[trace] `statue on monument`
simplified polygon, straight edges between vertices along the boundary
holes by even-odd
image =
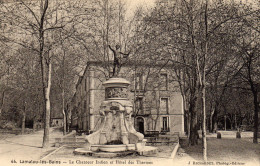
[[[130,53],[130,52],[126,54],[127,53],[124,53],[120,52],[120,45],[117,44],[114,50],[109,44],[108,46],[111,51],[112,51],[114,56],[113,69],[112,77],[117,77],[122,66],[126,61],[126,60],[128,57]]]
[[[120,52],[120,46],[117,44],[115,49],[112,49],[110,45],[108,46],[113,52],[114,57],[113,68],[113,77],[103,83],[103,85],[105,88],[105,100],[101,103],[99,112],[100,114],[100,120],[96,121],[97,128],[94,128],[94,132],[86,136],[85,139],[86,143],[85,143],[83,148],[78,148],[74,150],[73,154],[82,154],[91,156],[102,157],[114,157],[125,156],[131,154],[137,154],[141,155],[152,154],[157,154],[157,147],[146,146],[146,140],[143,134],[135,130],[132,118],[133,106],[132,102],[128,98],[128,89],[130,82],[123,78],[118,78],[121,66],[126,63],[126,59],[129,56],[130,52],[127,54]]]

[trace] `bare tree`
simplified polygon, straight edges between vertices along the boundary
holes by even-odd
[[[28,1],[18,0],[20,1],[9,3],[5,3],[2,9],[6,16],[6,20],[10,23],[8,26],[8,30],[5,35],[8,36],[8,41],[15,44],[15,48],[22,47],[32,51],[32,52],[38,56],[40,66],[39,70],[41,74],[41,80],[44,104],[44,112],[45,118],[43,142],[43,146],[44,148],[49,146],[49,138],[50,116],[51,107],[50,103],[50,94],[52,81],[53,59],[54,52],[52,51],[59,43],[60,38],[55,38],[55,33],[59,32],[63,30],[67,32],[62,34],[64,39],[71,35],[74,31],[67,31],[66,27],[70,27],[72,21],[76,16],[72,16],[67,13],[65,12],[69,10],[68,4],[56,1],[42,0],[32,1]],[[65,15],[60,15],[60,13],[66,13]],[[75,1],[70,3],[76,3]]]

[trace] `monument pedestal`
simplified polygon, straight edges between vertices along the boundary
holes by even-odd
[[[158,150],[154,147],[149,147],[148,149],[145,145],[146,141],[143,134],[136,131],[133,126],[131,117],[133,109],[133,105],[127,98],[128,87],[130,84],[128,81],[122,78],[112,78],[103,83],[105,90],[105,101],[102,102],[100,108],[101,124],[97,130],[93,133],[89,135],[85,138],[87,144],[87,148],[80,148],[73,151],[77,154],[83,153],[91,155],[96,154],[101,152],[116,153],[113,155],[118,156],[118,152],[132,152],[130,153],[141,152],[143,148],[152,152],[156,152]]]

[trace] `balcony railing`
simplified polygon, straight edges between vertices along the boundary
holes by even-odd
[[[142,110],[138,111],[136,115],[145,116],[147,116],[151,114],[151,112],[149,111]]]

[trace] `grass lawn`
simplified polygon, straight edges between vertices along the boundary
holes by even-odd
[[[235,139],[225,138],[221,139],[211,138],[207,138],[208,152],[208,161],[220,162],[224,161],[225,162],[241,162],[245,163],[245,165],[248,163],[253,163],[260,164],[260,144],[255,144],[251,143],[253,142],[251,138]],[[178,154],[183,154],[181,155],[177,155],[176,158],[177,160],[202,161],[203,158],[202,153],[202,149],[201,140],[199,140],[199,144],[195,146],[188,146],[188,140],[183,138],[180,142],[181,147]]]

